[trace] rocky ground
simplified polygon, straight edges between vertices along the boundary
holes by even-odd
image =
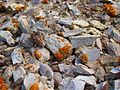
[[[0,3],[0,90],[120,90],[120,14],[120,4],[119,0],[65,0],[6,0],[2,0]]]

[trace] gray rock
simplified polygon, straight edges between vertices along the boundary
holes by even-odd
[[[18,18],[19,24],[19,26],[23,33],[29,33],[30,31],[30,27],[26,16],[22,16],[22,15]]]
[[[68,37],[79,34],[83,31],[81,30],[68,30],[70,31],[61,32],[61,35],[65,37]]]
[[[99,21],[95,20],[91,20],[93,21],[90,21],[90,23],[92,26],[101,30],[103,30],[107,27]]]
[[[112,56],[120,56],[120,45],[115,43],[109,43],[108,41],[107,45],[107,49],[108,53]]]
[[[94,74],[94,71],[93,70],[88,68],[87,66],[80,64],[76,66],[72,71],[75,75],[89,75]]]
[[[26,73],[25,69],[21,66],[17,67],[18,68],[14,71],[13,72],[13,76],[14,82],[15,82],[20,79],[23,79]]]
[[[58,72],[54,72],[54,75],[55,87],[58,87],[60,83],[62,80],[62,75]]]
[[[71,26],[73,22],[73,20],[69,18],[61,18],[59,19],[58,20],[58,24],[64,25],[67,26]]]
[[[104,69],[100,63],[98,62],[100,61],[95,61],[93,62],[88,62],[87,65],[88,66],[93,70],[94,70],[94,75],[97,77],[98,81],[101,81],[99,82],[104,81],[104,77],[106,73]]]
[[[81,13],[79,9],[76,7],[78,6],[70,5],[67,3],[67,5],[70,11],[71,10],[72,11],[74,15],[81,15]]]
[[[36,79],[35,74],[31,73],[28,73],[25,77],[25,78],[23,83],[26,89],[27,90],[34,82],[35,84]]]
[[[15,42],[12,36],[14,36],[8,31],[0,31],[0,41],[5,41],[10,45],[16,44],[15,43]]]
[[[15,48],[12,53],[11,56],[13,65],[14,64],[21,63],[25,60],[24,59],[22,55],[22,49],[20,48]]]
[[[33,40],[30,40],[30,35],[28,34],[22,33],[20,38],[20,42],[24,47],[29,48],[33,46],[35,44],[31,41]]]
[[[120,36],[119,32],[116,31],[115,28],[111,27],[109,28],[108,29],[108,30],[103,33],[116,41],[116,42],[120,42]]]
[[[40,63],[39,71],[42,76],[46,76],[48,80],[49,78],[50,80],[53,79],[53,72],[51,68],[46,64]]]
[[[81,80],[75,78],[67,77],[68,78],[64,78],[60,84],[59,86],[59,90],[84,90],[85,84],[85,82]]]
[[[86,45],[93,45],[94,42],[95,44],[96,39],[100,37],[99,35],[92,35],[90,36],[73,36],[68,38],[70,39],[72,46],[73,44],[73,48],[75,48]]]

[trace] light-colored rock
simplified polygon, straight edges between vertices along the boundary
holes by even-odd
[[[14,36],[8,31],[0,31],[0,41],[5,41],[10,45],[15,44],[15,42],[12,36]]]
[[[58,24],[64,25],[67,26],[71,26],[73,22],[73,20],[69,18],[61,18],[59,19],[58,20]]]
[[[113,82],[115,83],[114,90],[120,90],[120,79],[116,80]]]
[[[107,27],[99,21],[95,20],[91,20],[93,21],[90,21],[90,23],[92,26],[101,30],[103,30]]]
[[[77,79],[83,81],[91,85],[96,86],[96,78],[93,76],[84,76],[80,75],[75,78]]]
[[[53,72],[51,68],[46,64],[40,63],[40,65],[39,69],[40,73],[42,76],[46,76],[48,80],[49,78],[50,80],[53,79]]]
[[[60,34],[65,37],[68,37],[79,34],[83,31],[80,30],[68,30],[70,31],[61,32]]]
[[[85,84],[85,82],[81,80],[74,78],[66,77],[68,78],[63,79],[59,86],[59,90],[84,90]]]
[[[70,40],[73,47],[74,48],[75,48],[86,45],[93,45],[95,43],[96,39],[100,37],[99,35],[90,35],[88,36],[75,36],[69,37]]]
[[[102,51],[102,43],[100,39],[101,38],[97,38],[96,40],[96,44],[98,48]]]
[[[89,23],[87,21],[83,20],[75,20],[74,19],[73,24],[79,25],[77,26],[85,27],[89,26]]]
[[[24,82],[23,83],[26,89],[28,89],[31,85],[35,83],[36,79],[35,75],[32,73],[28,73],[25,77]]]
[[[13,65],[14,64],[21,63],[25,60],[24,59],[22,55],[22,49],[18,47],[19,48],[15,48],[12,53],[11,56]]]
[[[25,69],[21,66],[17,67],[18,68],[14,71],[13,72],[13,76],[14,82],[15,82],[21,78],[22,79],[23,79],[26,73]]]
[[[21,46],[22,45],[25,47],[32,47],[34,43],[33,43],[31,39],[30,41],[30,35],[28,34],[22,33],[20,39]]]
[[[81,13],[79,9],[78,10],[77,6],[73,5],[69,5],[67,2],[67,5],[70,11],[71,10],[72,11],[74,15],[81,15]]]
[[[72,51],[72,46],[70,42],[66,39],[57,35],[53,34],[46,36],[46,42],[47,46],[46,44],[47,48],[48,48],[52,51],[57,59],[63,59],[69,55]]]

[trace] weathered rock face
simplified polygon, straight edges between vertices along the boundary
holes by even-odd
[[[58,36],[54,34],[50,35],[48,35],[46,39],[47,48],[48,48],[53,52],[55,57],[58,59],[63,59],[67,57],[72,51],[72,46],[68,40],[63,38],[63,37]]]

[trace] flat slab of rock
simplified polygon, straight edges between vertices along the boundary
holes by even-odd
[[[60,34],[65,37],[68,37],[79,34],[83,31],[81,30],[68,30],[70,31],[61,32]]]
[[[73,48],[77,48],[81,46],[88,45],[93,45],[94,42],[95,44],[96,39],[100,37],[99,35],[93,35],[89,36],[73,36],[68,38],[70,39],[72,46],[73,44]]]

